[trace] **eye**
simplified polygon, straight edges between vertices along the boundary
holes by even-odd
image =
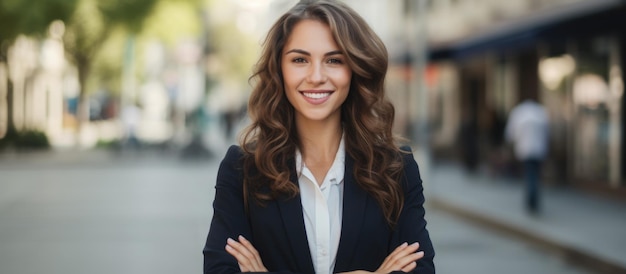
[[[335,58],[329,58],[327,61],[327,63],[332,64],[343,64],[343,61],[341,59]]]
[[[293,58],[292,61],[292,62],[297,63],[304,63],[307,61],[304,58],[300,57],[295,57],[297,58]]]

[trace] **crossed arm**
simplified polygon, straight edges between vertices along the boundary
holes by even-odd
[[[417,252],[420,243],[407,244],[406,242],[396,248],[392,253],[388,255],[378,269],[374,273],[389,273],[395,271],[409,272],[416,268],[417,264],[416,261],[424,256],[424,251]],[[242,236],[238,236],[238,241],[228,238],[225,250],[234,257],[236,258],[241,272],[267,272],[258,252],[250,242]],[[360,270],[343,273],[346,274],[372,273],[372,272]]]
[[[205,257],[204,262],[204,273],[213,273],[263,272],[268,271],[267,267],[274,268],[272,259],[286,256],[290,258],[281,265],[281,269],[297,269],[306,262],[295,260],[296,256],[290,252],[286,242],[276,242],[277,253],[272,255],[264,254],[262,261],[257,249],[263,252],[263,243],[255,247],[247,240],[236,236],[243,235],[249,239],[252,234],[251,227],[243,206],[242,179],[238,161],[240,159],[239,148],[231,147],[220,167],[216,187],[216,195],[214,203],[214,214],[206,245],[203,251]],[[371,264],[366,268],[364,262],[337,268],[341,271],[349,271],[360,269],[377,270],[373,273],[405,272],[414,273],[435,273],[433,263],[434,251],[426,227],[423,204],[424,200],[418,168],[411,156],[407,155],[405,170],[406,183],[405,204],[395,231],[388,240],[387,244],[395,250],[388,250],[389,254],[380,253],[373,255],[370,251],[366,260]],[[381,259],[384,258],[379,266],[371,265],[373,256]],[[371,273],[363,271],[344,272],[347,273]],[[262,215],[260,220],[267,221],[267,215]],[[288,271],[279,271],[274,273],[292,273]],[[418,248],[424,252],[417,252]],[[225,240],[230,237],[230,241]]]

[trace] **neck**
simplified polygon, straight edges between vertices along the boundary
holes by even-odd
[[[301,141],[300,150],[304,159],[315,161],[333,160],[337,152],[342,137],[343,131],[340,120],[338,120],[329,122],[327,121],[300,123],[296,125],[300,141]]]

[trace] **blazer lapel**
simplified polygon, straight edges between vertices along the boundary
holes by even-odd
[[[304,222],[303,211],[299,193],[297,196],[291,199],[279,198],[277,201],[280,211],[282,219],[292,251],[296,260],[296,263],[302,273],[315,273],[310,253]],[[290,178],[291,182],[298,185],[298,179],[295,170],[295,162],[290,161],[289,164],[292,174]]]
[[[346,159],[344,179],[344,190],[343,205],[342,224],[341,235],[337,253],[335,269],[348,269],[356,253],[356,249],[359,239],[362,225],[365,215],[365,210],[367,198],[367,193],[357,185],[353,177],[353,168],[354,162],[352,158],[346,155]]]

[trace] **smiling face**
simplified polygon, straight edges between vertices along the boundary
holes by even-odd
[[[289,101],[294,106],[297,123],[324,122],[340,122],[341,114],[340,110],[349,93],[352,72],[346,61],[344,54],[337,45],[330,29],[327,25],[319,21],[307,19],[299,22],[295,25],[284,47],[282,54],[281,65],[286,95]]]

